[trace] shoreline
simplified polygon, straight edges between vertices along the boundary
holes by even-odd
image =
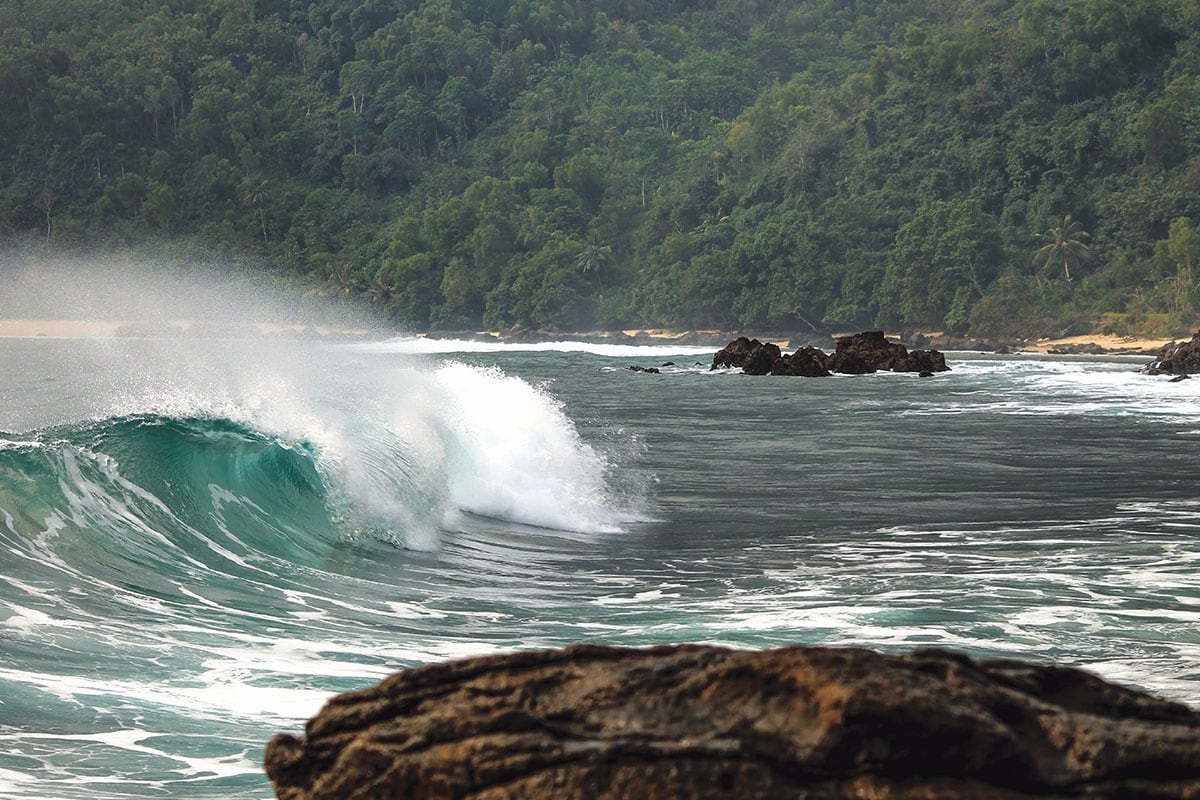
[[[291,336],[314,333],[323,336],[368,337],[370,331],[298,324],[170,320],[143,322],[115,320],[43,319],[24,318],[20,319],[0,319],[0,338],[25,338],[98,339],[152,336],[208,335],[223,333],[239,333],[260,336]],[[414,335],[419,337],[443,339],[462,338],[502,342],[581,341],[616,344],[683,344],[721,348],[740,335],[776,344],[785,351],[809,344],[828,347],[836,337],[850,333],[801,336],[768,332],[723,331],[715,329],[682,330],[654,328],[648,329],[629,328],[623,330],[566,332],[514,329],[506,331],[436,331]],[[1121,336],[1110,334],[1092,334],[1007,343],[964,337],[950,337],[938,332],[915,334],[911,339],[889,332],[888,337],[911,348],[1004,353],[1154,355],[1177,339],[1162,337]]]

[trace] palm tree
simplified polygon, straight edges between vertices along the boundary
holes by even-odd
[[[601,267],[608,259],[611,253],[611,246],[602,242],[598,237],[589,237],[584,248],[577,257],[576,262],[577,267],[583,272],[599,271]]]
[[[362,287],[359,277],[351,264],[343,262],[334,267],[328,274],[325,293],[339,295],[349,295],[357,291]]]
[[[56,197],[54,192],[50,187],[46,187],[37,193],[32,204],[44,213],[46,220],[46,239],[48,243],[51,239],[52,227],[52,212]]]
[[[392,299],[395,293],[395,288],[382,277],[376,276],[371,283],[367,285],[363,291],[363,298],[369,302],[385,304]]]
[[[267,228],[265,222],[265,207],[270,199],[272,191],[270,180],[260,175],[256,175],[247,179],[242,199],[247,206],[257,209],[263,236],[264,243],[268,241]]]
[[[1035,266],[1043,267],[1049,264],[1061,262],[1066,280],[1071,281],[1070,266],[1091,260],[1091,252],[1085,241],[1090,238],[1090,234],[1082,229],[1081,225],[1066,214],[1059,225],[1044,232],[1035,234],[1036,239],[1043,245],[1035,252],[1033,259]]]

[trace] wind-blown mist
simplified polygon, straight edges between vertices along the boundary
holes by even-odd
[[[299,299],[294,295],[227,281],[207,271],[185,277],[110,263],[44,265],[26,270],[13,284],[9,299],[23,292],[30,308],[95,319],[121,319],[132,335],[73,341],[68,347],[47,343],[3,354],[6,375],[27,378],[1,390],[0,431],[25,432],[139,418],[219,421],[311,453],[334,523],[346,537],[372,535],[407,546],[432,547],[436,529],[468,512],[557,529],[595,532],[619,529],[622,514],[606,486],[607,458],[582,440],[556,401],[549,394],[499,370],[391,353],[377,355],[345,349],[337,339],[270,336],[249,325],[289,322],[284,312]],[[163,329],[155,324],[215,320],[221,325]],[[360,315],[352,320],[362,327],[370,323]]]
[[[243,266],[167,259],[157,262],[140,257],[103,256],[55,258],[33,256],[11,252],[0,252],[0,319],[64,319],[120,322],[130,326],[130,332],[146,332],[173,322],[246,325],[255,324],[320,325],[381,331],[385,328],[369,314],[316,292],[287,287],[275,276]],[[219,332],[218,328],[205,328],[202,333]]]

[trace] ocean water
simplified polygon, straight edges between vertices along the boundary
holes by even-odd
[[[273,794],[260,766],[264,744],[277,731],[297,732],[330,694],[369,685],[399,668],[452,658],[589,641],[628,645],[695,641],[756,648],[798,643],[904,649],[923,645],[1069,664],[1182,702],[1200,706],[1200,380],[1177,383],[1137,374],[1145,359],[950,356],[951,372],[927,379],[895,374],[817,379],[751,377],[707,370],[711,350],[567,345],[506,346],[404,339],[354,344],[177,340],[0,339],[0,798],[270,798]],[[672,361],[659,375],[629,371]]]

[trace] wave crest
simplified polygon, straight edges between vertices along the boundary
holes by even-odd
[[[260,552],[308,562],[337,541],[379,540],[414,549],[434,549],[441,529],[462,527],[464,513],[570,533],[614,532],[638,516],[636,502],[609,488],[609,458],[583,440],[559,402],[543,389],[498,371],[452,362],[428,369],[401,368],[372,393],[347,395],[335,383],[297,393],[280,381],[268,382],[270,391],[213,406],[211,397],[189,402],[187,395],[148,397],[134,403],[133,413],[46,429],[0,442],[0,475],[9,474],[18,488],[0,492],[0,508],[40,509],[69,528],[105,530],[122,547],[170,545],[203,562],[213,551],[232,562]]]

